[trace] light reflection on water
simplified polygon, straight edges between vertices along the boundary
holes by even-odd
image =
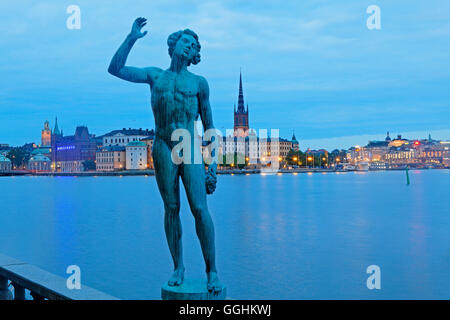
[[[271,299],[414,298],[450,298],[450,256],[449,171],[435,170],[422,171],[410,170],[411,184],[407,187],[405,173],[401,171],[387,172],[346,173],[219,176],[219,183],[215,195],[208,197],[209,207],[215,223],[219,273],[232,299]],[[78,264],[82,271],[82,282],[123,299],[159,299],[161,284],[170,277],[171,261],[163,230],[162,203],[153,177],[136,177],[58,178],[42,177],[1,177],[0,252],[39,266],[64,277],[67,265]],[[203,261],[192,218],[183,194],[182,199],[183,242],[188,277],[203,277]],[[372,292],[366,288],[366,267],[372,264],[380,265],[382,275],[382,290]]]

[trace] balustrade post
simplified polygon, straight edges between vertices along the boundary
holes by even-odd
[[[12,284],[14,288],[14,300],[26,300],[25,297],[25,288],[16,283],[12,283]]]
[[[34,292],[30,292],[31,297],[32,295],[33,300],[38,301],[42,301],[46,299],[42,296]]]
[[[5,277],[0,276],[0,300],[12,300],[12,294],[10,290],[8,288],[8,279],[4,278]]]

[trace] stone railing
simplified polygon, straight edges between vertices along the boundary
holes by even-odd
[[[82,285],[80,290],[74,289],[72,290],[68,289],[66,283],[67,279],[50,273],[35,266],[28,264],[7,256],[0,254],[0,300],[26,300],[26,290],[28,290],[31,297],[36,300],[118,300],[116,298],[86,286]],[[9,288],[11,284],[14,289],[14,296]]]

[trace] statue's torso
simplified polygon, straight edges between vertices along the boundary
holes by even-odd
[[[188,129],[193,134],[194,125],[194,121],[197,117],[199,113],[198,92],[199,88],[197,75],[187,72],[183,72],[179,74],[166,70],[161,73],[155,81],[151,89],[151,104],[155,119],[155,129],[157,136],[169,142],[172,134],[173,130],[180,128]]]

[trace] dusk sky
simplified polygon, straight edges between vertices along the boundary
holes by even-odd
[[[426,138],[430,132],[433,138],[450,140],[450,2],[442,0],[414,1],[393,0],[301,1],[186,1],[162,0],[108,1],[104,0],[40,1],[3,0],[0,4],[0,86],[0,144],[21,145],[28,142],[40,143],[40,132],[46,119],[53,128],[55,116],[66,134],[73,134],[77,125],[86,125],[91,133],[99,135],[121,128],[154,128],[148,85],[128,83],[108,74],[107,69],[111,58],[129,32],[135,17],[146,17],[148,34],[137,42],[129,57],[127,65],[140,67],[153,66],[167,68],[170,62],[166,43],[169,33],[188,27],[199,34],[202,62],[189,68],[191,72],[204,76],[209,82],[213,115],[216,127],[222,131],[233,126],[233,108],[238,96],[239,70],[242,69],[245,103],[249,104],[250,127],[257,129],[280,129],[281,137],[290,138],[294,129],[301,148],[347,148],[356,144],[366,144],[369,139],[384,139],[387,130],[394,136],[401,134],[408,138]],[[66,8],[73,3],[81,8],[81,30],[68,30]],[[366,25],[368,5],[378,5],[381,9],[381,30],[369,30]]]

